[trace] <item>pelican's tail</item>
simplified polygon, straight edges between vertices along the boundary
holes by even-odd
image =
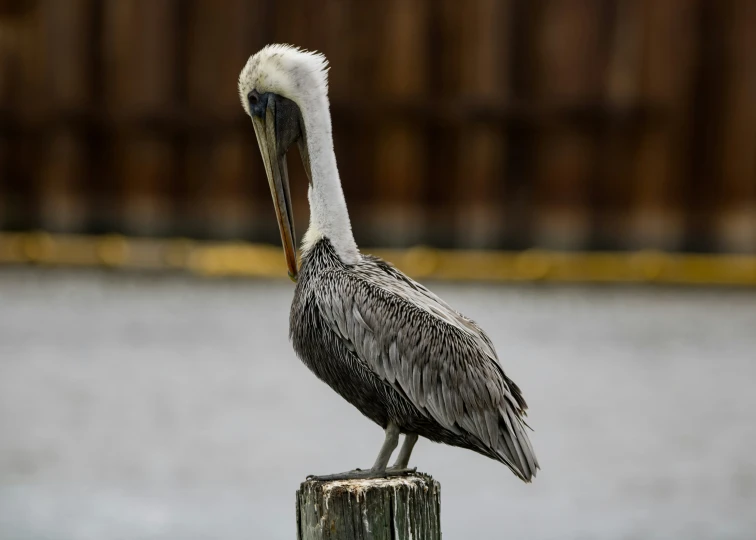
[[[526,425],[521,417],[510,407],[503,407],[500,411],[501,416],[500,427],[500,435],[494,450],[496,458],[510,468],[514,474],[527,483],[531,482],[540,466],[525,428]]]

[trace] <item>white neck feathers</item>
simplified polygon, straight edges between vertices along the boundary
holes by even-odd
[[[331,121],[327,96],[324,91],[320,96],[300,108],[305,125],[307,147],[310,161],[312,180],[308,193],[310,208],[310,226],[303,239],[302,249],[306,250],[323,237],[328,238],[342,261],[348,264],[353,264],[359,261],[360,255],[352,233],[351,225],[338,171],[333,145]]]

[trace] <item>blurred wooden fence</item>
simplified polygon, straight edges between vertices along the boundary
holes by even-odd
[[[253,131],[237,100],[236,79],[248,56],[268,42],[288,42],[325,52],[331,62],[331,94],[337,156],[359,243],[392,246],[427,243],[443,247],[598,249],[662,248],[671,250],[756,252],[756,0],[475,0],[462,4],[457,0],[309,1],[273,0],[0,0],[0,229],[249,239],[276,242],[278,235]],[[305,182],[299,165],[292,163],[294,202],[300,234],[307,223]]]

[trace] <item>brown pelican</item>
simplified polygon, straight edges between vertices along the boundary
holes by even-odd
[[[352,405],[385,430],[385,439],[372,468],[319,477],[323,479],[365,478],[407,474],[410,455],[419,435],[434,441],[469,449],[502,462],[526,483],[534,477],[539,465],[525,429],[525,402],[517,385],[501,369],[491,340],[476,323],[456,311],[429,290],[379,258],[360,253],[354,240],[334,154],[328,96],[327,61],[323,55],[284,45],[268,45],[249,59],[238,78],[241,101],[253,124],[273,198],[290,277],[297,283],[290,314],[290,335],[295,351],[307,367]],[[297,263],[293,219],[285,153],[297,142],[309,180],[310,226],[302,241],[300,267]],[[393,467],[387,465],[402,433],[406,436]]]

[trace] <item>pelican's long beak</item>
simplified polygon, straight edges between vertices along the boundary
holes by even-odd
[[[282,110],[276,111],[277,103],[277,96],[270,94],[264,111],[261,116],[252,115],[251,117],[264,163],[277,217],[290,278],[296,282],[298,274],[296,251],[296,243],[286,158],[286,153],[292,141],[289,140],[291,133],[290,124],[284,116],[286,107],[278,107]]]

